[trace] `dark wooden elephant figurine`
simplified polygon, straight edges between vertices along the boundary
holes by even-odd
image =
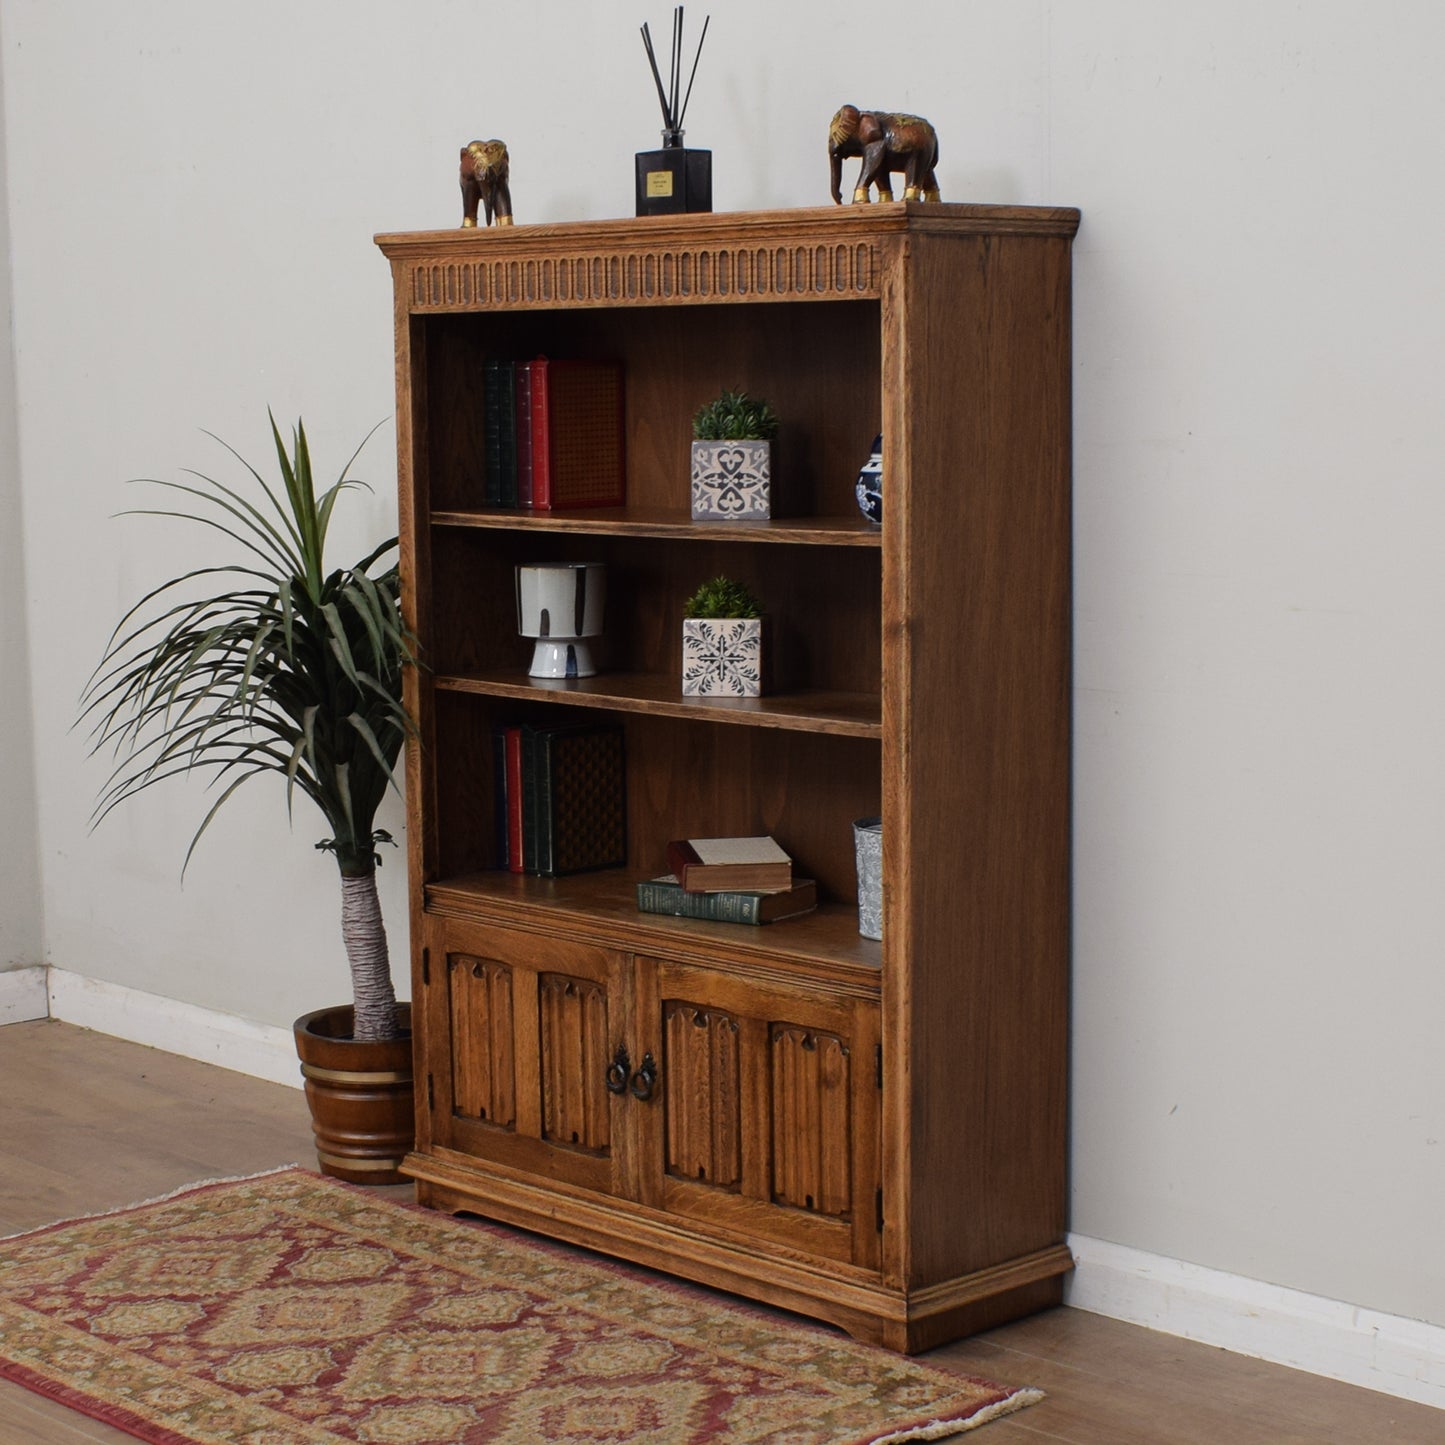
[[[464,205],[463,227],[476,227],[479,204],[484,208],[486,225],[493,224],[494,212],[497,226],[507,226],[513,223],[509,181],[509,158],[505,144],[498,139],[486,141],[473,141],[460,151],[460,182]]]
[[[940,197],[934,169],[938,158],[938,141],[932,124],[920,117],[895,113],[864,111],[846,104],[833,117],[829,130],[829,150],[831,170],[831,192],[834,202],[841,204],[841,170],[844,157],[862,157],[862,164],[853,199],[856,203],[870,201],[869,187],[876,185],[880,201],[892,201],[891,172],[905,173],[905,200],[939,201]]]

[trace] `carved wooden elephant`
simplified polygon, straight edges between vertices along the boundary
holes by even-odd
[[[891,172],[905,172],[905,198],[937,202],[940,198],[934,170],[938,156],[938,144],[933,125],[920,117],[895,113],[864,111],[846,104],[833,117],[829,130],[832,199],[841,205],[841,170],[844,157],[862,157],[862,165],[853,198],[856,203],[870,201],[869,185],[877,185],[879,200],[892,201]]]
[[[474,141],[460,151],[460,183],[464,204],[462,227],[476,227],[479,203],[484,207],[486,225],[492,225],[495,212],[497,226],[507,226],[513,223],[509,181],[509,158],[505,144],[499,140]]]

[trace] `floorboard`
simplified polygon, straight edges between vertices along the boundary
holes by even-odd
[[[200,1179],[247,1174],[293,1162],[315,1162],[303,1093],[52,1021],[0,1026],[0,1236],[160,1195]],[[932,1352],[926,1358],[943,1367],[1046,1390],[1045,1402],[966,1437],[993,1445],[1219,1445],[1445,1445],[1445,1412],[1070,1309],[1059,1309]],[[132,1438],[0,1380],[0,1445],[122,1445]],[[407,1198],[409,1185],[377,1192]]]

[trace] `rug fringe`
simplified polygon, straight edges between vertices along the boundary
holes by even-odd
[[[868,1445],[903,1445],[907,1442],[939,1440],[969,1431],[1028,1406],[1038,1403],[1045,1398],[1045,1391],[1033,1388],[1022,1388],[1012,1393],[1006,1398],[963,1419],[934,1421],[924,1425],[878,1437],[872,1440]]]
[[[292,1162],[250,1174],[210,1178],[194,1181],[152,1198],[132,1202],[113,1208],[60,1219],[0,1237],[1,1244],[58,1228],[121,1215],[139,1209],[168,1202],[196,1190],[223,1185],[249,1182],[304,1168],[298,1162]]]

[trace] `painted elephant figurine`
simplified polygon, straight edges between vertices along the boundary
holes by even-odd
[[[493,225],[494,212],[497,226],[513,225],[512,209],[509,185],[509,159],[506,147],[502,141],[494,139],[487,141],[473,141],[460,151],[460,183],[464,205],[463,228],[477,226],[479,202],[484,208],[486,225]]]
[[[934,169],[939,154],[936,134],[930,122],[917,116],[883,112],[863,111],[846,104],[834,116],[828,128],[832,199],[841,205],[841,162],[848,157],[862,157],[862,164],[853,199],[856,203],[870,201],[869,187],[876,184],[879,200],[892,201],[891,172],[905,172],[905,200],[939,201],[940,197]]]

